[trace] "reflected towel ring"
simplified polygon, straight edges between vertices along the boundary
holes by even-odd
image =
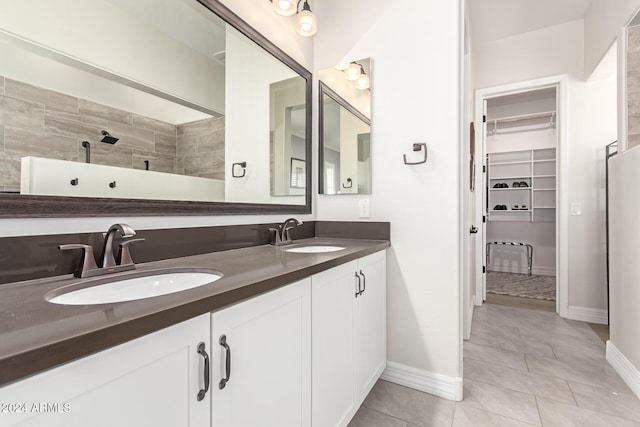
[[[237,178],[241,178],[245,176],[246,174],[246,167],[247,163],[245,162],[238,162],[232,164],[232,177]],[[235,171],[236,171],[236,166],[240,166],[242,169],[242,173],[241,175],[237,175]]]
[[[348,186],[343,183],[342,186],[342,187],[346,189],[354,187],[353,186],[353,182],[351,178],[347,178],[346,181],[349,185]]]
[[[408,162],[407,159],[406,154],[403,155],[404,163],[406,165],[416,165],[424,163],[426,163],[427,159],[427,148],[426,143],[414,143],[412,147],[413,152],[417,152],[422,151],[423,147],[424,149],[424,155],[423,160],[416,162]]]

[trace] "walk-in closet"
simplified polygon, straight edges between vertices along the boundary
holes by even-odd
[[[488,99],[486,105],[485,139],[486,167],[486,264],[487,268],[486,293],[551,301],[556,301],[556,249],[557,161],[558,127],[556,86],[542,89]]]

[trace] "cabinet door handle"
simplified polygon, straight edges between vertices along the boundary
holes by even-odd
[[[356,277],[358,282],[357,289],[358,289],[355,293],[355,298],[356,298],[361,295],[361,277],[357,274],[359,273],[355,272],[355,277]]]
[[[360,269],[360,275],[362,276],[363,280],[363,286],[361,292],[360,290],[360,295],[365,292],[366,288],[366,275]]]
[[[219,339],[219,344],[224,348],[226,352],[225,365],[225,378],[222,378],[219,383],[219,388],[220,390],[224,389],[226,385],[230,379],[231,369],[231,353],[230,348],[226,340],[226,335],[221,335]]]
[[[205,349],[205,345],[202,341],[198,345],[197,350],[198,354],[202,355],[204,359],[204,389],[199,390],[197,397],[197,401],[202,401],[209,389],[210,384],[209,383],[209,357]]]

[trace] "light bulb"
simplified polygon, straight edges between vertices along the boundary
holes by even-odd
[[[353,62],[349,64],[349,65],[344,71],[346,74],[346,79],[351,81],[355,81],[356,80],[360,77],[361,73],[361,68],[357,63]]]
[[[342,62],[338,64],[334,67],[334,68],[340,71],[343,71],[348,68],[349,64],[348,62]]]
[[[354,83],[355,87],[360,90],[365,90],[369,88],[370,86],[370,81],[369,77],[365,74],[362,74]]]
[[[272,4],[274,11],[278,14],[282,16],[290,16],[294,15],[297,11],[297,5],[295,0],[272,0]]]
[[[301,35],[306,37],[310,37],[315,35],[317,31],[317,23],[315,15],[309,10],[306,9],[299,12],[297,17],[296,28],[297,32]]]

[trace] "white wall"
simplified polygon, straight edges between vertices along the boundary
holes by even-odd
[[[223,112],[224,94],[220,79],[212,78],[224,71],[217,62],[186,44],[168,36],[151,22],[134,17],[125,10],[105,0],[94,0],[90,2],[74,2],[56,3],[43,0],[25,0],[20,2],[1,2],[5,13],[0,15],[0,30],[8,34],[15,35],[21,40],[50,49],[53,53],[144,85],[219,112]],[[201,21],[200,8],[194,10],[191,5],[173,2],[174,14],[181,14]],[[153,72],[148,72],[152,63]],[[208,32],[201,37],[209,36]]]
[[[85,218],[52,218],[0,219],[0,237],[12,236],[106,231],[109,226],[116,222],[124,222],[130,224],[136,230],[169,228],[192,227],[269,222],[284,220],[288,215],[225,215],[221,216],[187,216],[165,217],[129,217],[125,216],[115,217]],[[244,0],[222,0],[223,3],[309,70],[313,69],[313,40],[297,36],[295,32],[294,20],[276,15],[273,11],[270,2],[248,2]],[[313,220],[315,215],[302,215],[298,218],[304,220]]]
[[[584,73],[585,77],[589,77],[614,43],[619,33],[620,29],[630,21],[640,7],[640,0],[593,0],[587,11],[584,18],[585,26],[585,48],[584,53],[585,57],[584,62],[585,68]]]
[[[474,45],[475,85],[477,89],[524,81],[553,75],[568,74],[569,144],[569,177],[568,196],[570,201],[582,204],[582,215],[569,217],[569,266],[569,307],[582,308],[606,319],[606,270],[604,235],[604,147],[616,139],[617,128],[616,117],[616,69],[602,70],[598,75],[607,77],[600,80],[584,81],[584,60],[583,56],[584,30],[583,20],[579,20],[499,40],[482,45]]]
[[[637,213],[640,208],[640,199],[638,195],[637,184],[640,180],[640,148],[633,148],[614,156],[610,161],[610,261],[611,272],[610,277],[611,314],[610,323],[610,340],[607,350],[607,358],[629,384],[636,394],[640,395],[640,344],[637,327],[640,323],[640,288],[637,281],[640,276],[640,248],[637,244],[640,240],[640,224]],[[622,370],[612,361],[611,343],[630,365]],[[629,382],[630,376],[633,381]]]
[[[226,37],[226,75],[225,84],[226,88],[225,111],[225,198],[227,202],[241,202],[299,204],[304,204],[304,196],[271,197],[270,160],[270,146],[268,142],[271,128],[271,112],[270,85],[296,77],[297,74],[236,30],[228,26]],[[247,162],[243,178],[232,178],[233,163]],[[241,167],[236,166],[236,174],[242,175]],[[285,168],[280,168],[280,173],[286,173]],[[247,64],[247,58],[251,58],[251,64]]]
[[[460,101],[461,5],[456,1],[418,0],[387,2],[325,0],[315,4],[320,27],[315,43],[315,69],[319,70],[349,59],[371,57],[373,63],[372,84],[372,194],[365,196],[318,196],[318,218],[325,220],[358,220],[358,200],[368,198],[371,202],[371,221],[391,221],[391,247],[388,258],[388,358],[395,366],[410,367],[427,377],[432,373],[441,374],[453,381],[461,376],[459,361],[461,337],[460,324],[460,137],[459,133]],[[403,153],[413,160],[412,142],[426,141],[429,152],[428,163],[418,166],[403,165]]]

